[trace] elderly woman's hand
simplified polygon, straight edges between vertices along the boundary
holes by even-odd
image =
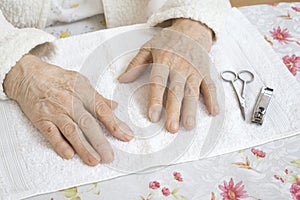
[[[209,69],[209,60],[208,53],[211,49],[213,34],[211,30],[199,22],[188,19],[176,19],[171,27],[163,29],[160,34],[155,37],[144,45],[136,56],[131,62],[125,72],[119,77],[119,81],[124,83],[134,81],[146,68],[148,63],[153,63],[150,78],[150,88],[148,108],[148,117],[152,122],[156,122],[160,120],[163,104],[163,98],[166,86],[169,78],[168,94],[166,104],[166,121],[165,125],[167,130],[173,133],[177,132],[179,128],[180,114],[181,114],[183,125],[188,130],[194,128],[195,124],[196,107],[200,91],[204,96],[207,109],[212,115],[216,115],[219,111],[216,94],[216,88],[210,76]]]
[[[130,141],[133,137],[133,132],[126,124],[115,117],[112,111],[117,105],[115,102],[106,99],[96,92],[89,82],[88,79],[76,72],[65,70],[56,66],[45,63],[35,56],[30,55],[26,55],[13,67],[7,75],[4,82],[4,88],[7,95],[18,103],[22,110],[34,125],[48,140],[60,156],[66,159],[70,159],[76,152],[87,165],[95,165],[99,163],[107,163],[113,161],[113,150],[102,131],[94,116],[101,121],[113,136],[123,141]]]

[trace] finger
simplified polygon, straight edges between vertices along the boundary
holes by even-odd
[[[118,80],[122,83],[126,83],[129,82],[136,80],[146,69],[149,63],[151,62],[152,58],[150,50],[142,48],[138,53],[132,60],[129,64],[125,72],[119,76]]]
[[[207,77],[205,77],[201,84],[201,93],[203,94],[206,106],[208,110],[208,112],[214,116],[218,114],[219,112],[219,108],[217,98],[216,87],[214,83],[208,75]]]
[[[104,102],[113,110],[117,108],[118,104],[116,101],[108,99],[103,97]]]
[[[123,122],[116,117],[112,111],[106,104],[100,96],[96,101],[94,107],[95,105],[95,109],[96,116],[113,136],[123,141],[129,141],[133,139],[134,135],[133,131]]]
[[[113,161],[114,156],[113,151],[111,146],[104,135],[102,130],[96,120],[90,113],[86,111],[82,104],[78,103],[76,104],[74,108],[75,112],[73,118],[74,120],[82,131],[89,142],[92,146],[98,153],[100,156],[102,164],[103,163],[108,163]]]
[[[72,119],[68,116],[64,115],[61,115],[56,118],[56,122],[55,123],[56,125],[65,137],[71,144],[81,159],[87,164],[92,166],[97,165],[100,161],[100,157],[99,155],[88,142],[84,136],[81,130]]]
[[[148,116],[151,122],[158,122],[160,119],[163,106],[163,99],[166,86],[168,80],[169,72],[169,67],[163,64],[154,63],[151,71],[150,78],[149,96],[148,109]]]
[[[179,73],[174,70],[173,69],[170,73],[170,82],[167,99],[166,108],[167,119],[165,124],[166,128],[169,132],[174,133],[178,131],[179,127],[180,113],[182,102],[182,101],[184,94],[184,90],[186,78]]]
[[[89,80],[89,79],[82,75],[78,74],[76,78],[77,78],[74,91],[75,90],[79,95],[80,93],[79,97],[83,103],[84,102],[86,103],[84,104],[89,104],[94,105],[93,102],[94,102],[97,95],[99,95],[99,93],[94,89]],[[119,105],[115,101],[108,99],[105,98],[100,95],[108,106],[112,109],[114,109]]]
[[[75,153],[73,149],[69,144],[63,137],[58,129],[52,122],[48,121],[40,121],[36,123],[34,123],[34,125],[46,138],[50,143],[56,152],[63,158],[67,159],[71,159],[74,155],[74,153]]]
[[[182,110],[182,122],[184,127],[188,130],[190,130],[194,128],[196,123],[196,119],[197,103],[199,99],[199,94],[201,79],[198,74],[192,74],[192,75],[188,77],[185,87],[184,97],[183,101]]]

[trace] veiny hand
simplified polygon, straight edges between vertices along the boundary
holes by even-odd
[[[76,151],[81,158],[87,165],[95,165],[99,163],[107,163],[112,161],[114,156],[112,148],[107,140],[94,116],[101,121],[113,136],[123,141],[130,141],[133,137],[133,132],[126,124],[115,117],[112,111],[118,104],[106,99],[96,92],[87,79],[77,72],[65,70],[59,67],[44,62],[32,55],[26,55],[13,67],[7,75],[4,82],[4,88],[7,95],[18,103],[22,110],[34,125],[49,141],[59,155],[66,159],[71,159]]]
[[[156,36],[145,44],[143,46],[135,57],[130,63],[128,67],[124,73],[119,76],[119,81],[125,83],[133,81],[139,77],[145,70],[149,63],[153,63],[150,78],[150,86],[148,110],[148,117],[152,122],[156,122],[160,120],[163,106],[163,98],[168,81],[169,81],[168,92],[166,104],[166,115],[167,119],[165,125],[168,131],[174,133],[178,131],[179,127],[180,115],[182,118],[183,126],[189,130],[195,128],[195,123],[196,107],[200,91],[204,96],[207,109],[213,115],[218,114],[219,110],[216,93],[216,88],[210,76],[209,69],[209,60],[208,53],[212,45],[213,34],[211,30],[199,22],[188,19],[176,19],[172,26],[164,29]]]

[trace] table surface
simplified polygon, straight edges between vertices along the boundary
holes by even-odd
[[[165,167],[151,172],[130,175],[106,181],[70,188],[65,190],[29,198],[32,200],[51,200],[66,199],[73,200],[86,199],[90,200],[97,199],[115,200],[122,199],[152,200],[157,199],[195,200],[204,199],[213,199],[236,200],[241,199],[286,200],[291,199],[300,200],[300,135],[287,139],[276,141],[252,148],[212,158]],[[280,4],[252,6],[240,8],[240,10],[248,19],[252,23],[258,28],[264,38],[272,47],[285,64],[287,70],[289,70],[300,83],[300,3],[280,3]],[[58,37],[68,37],[72,35],[80,34],[105,28],[105,21],[103,16],[99,15],[86,20],[65,25],[58,25],[46,28],[46,31]],[[298,102],[294,105],[299,107]]]

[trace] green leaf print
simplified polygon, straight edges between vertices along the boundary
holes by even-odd
[[[171,193],[171,194],[176,195],[178,193],[179,189],[180,188],[175,188]]]
[[[188,200],[185,196],[181,195],[180,194],[181,200]]]
[[[66,190],[61,190],[61,191],[64,195],[66,198],[72,198],[76,196],[77,194],[77,187],[71,187],[73,188],[64,189]]]
[[[295,160],[291,161],[291,163],[296,165],[297,168],[300,168],[300,159]]]

